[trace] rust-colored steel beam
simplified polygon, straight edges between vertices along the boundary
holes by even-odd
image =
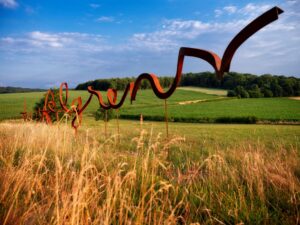
[[[52,113],[56,113],[56,105],[54,97],[54,92],[50,89],[49,89],[46,94],[44,102],[44,105],[42,110],[40,110],[40,112],[42,115],[42,122],[45,118],[47,124],[52,124],[52,120],[50,114]],[[49,99],[50,98],[52,99]]]
[[[83,112],[89,104],[92,98],[93,94],[90,94],[89,98],[88,99],[83,106],[82,102],[82,98],[80,97],[78,97],[72,100],[70,109],[69,107],[68,109],[68,85],[66,82],[62,82],[64,83],[61,83],[59,93],[59,99],[62,110],[66,113],[70,115],[75,114],[74,118],[72,120],[72,126],[75,130],[76,134],[78,128],[81,124],[82,120],[82,116]],[[65,100],[63,100],[63,91],[65,87]]]
[[[107,92],[108,104],[105,104],[102,97],[100,91],[94,90],[90,85],[88,88],[89,93],[96,95],[99,101],[100,106],[106,110],[112,108],[116,109],[122,106],[127,95],[130,91],[131,102],[135,100],[140,85],[143,80],[148,80],[150,83],[153,91],[158,98],[162,99],[166,99],[170,97],[174,92],[179,84],[182,75],[182,71],[184,62],[184,57],[187,56],[199,58],[209,63],[214,69],[218,77],[218,78],[222,78],[225,72],[229,72],[231,62],[234,55],[237,49],[250,37],[258,31],[267,25],[278,19],[279,14],[283,13],[283,10],[277,7],[273,7],[273,8],[267,11],[258,17],[249,24],[236,35],[229,44],[224,52],[222,59],[216,54],[207,50],[192,48],[185,47],[181,47],[179,51],[177,65],[177,69],[175,77],[173,82],[169,89],[165,92],[161,86],[159,80],[157,76],[153,74],[145,73],[139,75],[135,82],[128,84],[126,88],[120,101],[117,104],[117,90],[110,88]]]
[[[19,113],[21,114],[24,121],[27,121],[28,120],[27,107],[26,103],[26,99],[24,99],[24,101],[23,112]]]
[[[129,92],[131,101],[131,102],[135,100],[141,83],[144,80],[149,80],[151,87],[156,96],[161,99],[167,99],[173,94],[179,84],[182,74],[184,59],[186,56],[199,58],[209,63],[214,69],[219,79],[221,79],[225,72],[229,72],[232,59],[237,50],[248,38],[267,25],[278,19],[279,14],[283,13],[283,10],[277,7],[273,7],[273,8],[265,12],[250,23],[235,36],[229,44],[224,52],[222,59],[216,54],[207,50],[185,47],[181,47],[179,51],[178,57],[176,74],[173,82],[168,90],[164,91],[160,84],[158,77],[154,74],[144,73],[140,74],[134,82],[129,83],[126,87],[120,100],[117,103],[117,90],[112,88],[107,90],[107,95],[108,103],[104,102],[100,91],[94,89],[90,86],[87,88],[90,95],[87,101],[83,105],[81,97],[78,97],[72,100],[70,109],[67,105],[68,99],[68,86],[65,82],[60,85],[59,95],[59,99],[62,110],[70,115],[75,114],[75,115],[72,121],[72,126],[76,131],[81,124],[83,112],[89,104],[94,94],[98,99],[100,106],[106,110],[113,108],[114,109],[119,109],[123,104]],[[43,120],[46,119],[47,125],[52,123],[49,113],[55,113],[58,121],[58,111],[54,99],[54,94],[52,90],[48,90],[45,100],[43,110],[40,110]],[[63,100],[63,90],[65,87],[65,100]],[[49,96],[52,98],[49,101]],[[24,116],[26,112],[24,109]]]

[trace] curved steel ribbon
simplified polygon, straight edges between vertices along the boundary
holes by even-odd
[[[123,104],[125,100],[128,93],[129,91],[131,96],[131,94],[134,86],[134,82],[132,82],[128,84],[125,89],[122,97],[118,104],[117,102],[116,104],[117,98],[117,90],[112,88],[110,88],[107,90],[107,94],[108,104],[107,104],[104,102],[101,94],[100,91],[95,90],[90,86],[88,86],[88,92],[92,94],[97,96],[99,103],[100,106],[106,110],[111,109],[111,108],[116,109],[120,108]]]
[[[63,111],[70,115],[75,114],[74,118],[72,120],[72,127],[75,129],[76,133],[78,128],[81,124],[82,120],[82,114],[90,102],[92,98],[93,94],[90,94],[90,95],[88,99],[85,103],[86,104],[82,105],[82,98],[80,97],[78,97],[72,100],[71,104],[71,108],[69,108],[67,107],[68,97],[68,85],[66,82],[62,82],[64,83],[61,83],[59,93],[59,100]],[[63,100],[63,89],[65,86],[65,92],[66,92],[65,96],[65,100]],[[76,121],[78,122],[76,125]]]
[[[140,74],[136,80],[128,84],[119,102],[117,104],[117,90],[112,88],[107,90],[107,95],[108,103],[104,102],[100,91],[95,90],[89,85],[88,90],[90,96],[83,106],[82,102],[82,98],[78,97],[72,100],[70,109],[67,105],[68,99],[68,84],[65,82],[60,85],[59,95],[59,99],[62,110],[57,110],[54,98],[54,94],[52,90],[48,90],[45,99],[43,110],[39,111],[42,113],[42,119],[46,118],[47,125],[52,123],[49,113],[56,113],[56,118],[58,121],[58,113],[63,111],[70,115],[74,113],[76,114],[72,121],[72,126],[77,132],[77,129],[81,124],[83,112],[91,101],[93,94],[97,97],[101,107],[107,110],[112,108],[117,109],[122,106],[129,92],[130,92],[131,102],[136,99],[136,96],[140,85],[143,80],[148,80],[150,83],[153,91],[158,98],[162,99],[166,99],[173,94],[179,84],[181,78],[184,61],[184,57],[187,56],[199,58],[209,63],[214,69],[219,79],[222,78],[225,72],[229,71],[232,59],[237,49],[250,37],[265,26],[278,19],[279,14],[284,13],[279,7],[274,7],[258,17],[249,24],[236,35],[229,44],[224,52],[222,59],[215,53],[201,49],[181,47],[179,51],[178,57],[176,74],[174,80],[169,89],[165,93],[161,86],[158,78],[156,75],[147,73]],[[66,94],[64,101],[63,99],[63,92],[64,86]],[[49,100],[49,95],[53,99]],[[26,111],[24,109],[24,117]],[[77,119],[78,119],[78,123],[76,124]]]
[[[136,99],[136,95],[142,80],[148,80],[150,83],[153,91],[158,98],[162,99],[166,99],[171,96],[176,89],[179,83],[181,78],[183,65],[185,56],[195,57],[204,60],[210,64],[214,69],[218,77],[218,78],[222,78],[225,72],[229,72],[231,62],[234,55],[237,49],[250,37],[265,26],[278,19],[279,14],[283,13],[283,10],[277,7],[273,7],[273,8],[267,11],[258,17],[249,24],[236,35],[229,44],[224,53],[222,59],[216,54],[212,52],[201,49],[182,47],[180,48],[178,58],[176,75],[172,84],[169,89],[165,93],[161,86],[158,78],[156,75],[147,73],[140,74],[134,83],[128,84],[120,101],[117,105],[116,103],[117,97],[117,90],[113,89],[108,89],[107,93],[108,103],[109,104],[105,104],[101,95],[100,91],[96,91],[90,85],[88,88],[89,93],[96,95],[99,101],[100,106],[105,109],[109,109],[112,108],[116,109],[121,107],[129,91],[130,91],[131,95],[131,102]]]
[[[50,88],[47,92],[45,97],[43,109],[40,111],[42,114],[42,121],[45,117],[47,125],[48,124],[52,124],[52,122],[50,114],[56,112],[56,104],[54,98],[54,93]],[[50,101],[49,99],[49,95],[52,99]]]
[[[278,19],[278,15],[282,14],[284,11],[278,7],[275,6],[258,17],[249,24],[242,30],[237,34],[229,44],[224,53],[222,59],[222,64],[220,70],[221,73],[228,72],[230,68],[230,66],[233,56],[238,48],[251,36],[258,31],[267,25],[273,22]]]
[[[27,107],[26,103],[26,99],[24,99],[24,101],[23,112],[20,112],[20,114],[21,114],[24,121],[27,121],[28,119]]]

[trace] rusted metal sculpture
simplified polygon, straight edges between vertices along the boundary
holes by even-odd
[[[168,120],[168,112],[167,108],[168,110],[167,99],[164,99],[164,104],[165,118],[166,132],[166,136],[168,139],[169,135]]]
[[[218,78],[222,78],[225,72],[229,72],[232,59],[236,51],[248,38],[267,25],[278,19],[279,14],[284,13],[279,7],[274,7],[258,17],[249,24],[236,35],[229,44],[224,52],[222,59],[216,54],[207,50],[185,47],[181,47],[179,51],[178,57],[176,74],[174,80],[169,89],[165,92],[161,86],[158,78],[156,75],[147,73],[140,74],[136,80],[127,85],[119,102],[117,102],[117,90],[112,88],[107,90],[107,95],[108,103],[104,103],[101,93],[89,85],[88,90],[90,96],[83,106],[81,97],[74,99],[71,104],[71,108],[67,108],[68,94],[68,87],[67,83],[62,83],[60,87],[60,104],[63,111],[69,114],[76,114],[72,121],[72,126],[77,132],[77,128],[80,126],[82,119],[82,114],[90,102],[94,94],[97,97],[100,105],[104,110],[113,109],[119,109],[123,104],[129,92],[131,102],[136,100],[136,96],[142,81],[147,80],[150,82],[152,90],[158,98],[166,100],[168,98],[173,94],[179,84],[181,78],[184,61],[184,57],[187,56],[199,58],[209,63],[214,69]],[[47,122],[49,125],[51,121],[50,113],[56,113],[58,116],[58,110],[55,110],[54,94],[50,89],[47,93],[43,110],[41,111]],[[166,121],[167,122],[167,105],[165,101],[165,113]],[[66,93],[65,100],[63,100],[63,90],[64,86]],[[166,123],[167,134],[168,136],[168,125]],[[48,100],[50,94],[53,100]]]
[[[24,101],[23,112],[19,113],[21,114],[24,121],[27,121],[28,120],[27,107],[26,103],[26,99],[24,99]]]
[[[274,21],[278,19],[279,14],[283,13],[283,10],[277,7],[272,8],[258,17],[249,24],[235,36],[229,44],[224,53],[222,59],[216,54],[212,52],[206,50],[193,48],[183,47],[180,48],[178,58],[176,75],[172,84],[169,89],[165,93],[161,86],[159,80],[157,76],[153,74],[145,73],[139,75],[135,82],[131,82],[126,88],[120,101],[117,104],[117,90],[110,88],[107,92],[108,104],[104,104],[100,91],[94,90],[90,85],[88,88],[89,93],[96,95],[99,101],[100,106],[105,109],[115,108],[114,109],[120,108],[123,104],[128,92],[130,92],[131,102],[136,100],[136,95],[142,80],[148,80],[150,83],[153,91],[158,98],[162,99],[166,99],[170,97],[174,92],[179,84],[182,74],[183,65],[185,56],[195,57],[207,61],[214,69],[217,75],[221,80],[225,72],[229,72],[231,62],[234,55],[237,49],[250,37],[255,33],[267,25]]]
[[[165,92],[161,86],[158,78],[155,74],[144,73],[139,75],[135,82],[132,82],[127,85],[122,97],[120,101],[117,104],[117,90],[112,88],[107,90],[107,94],[108,104],[105,104],[100,91],[94,90],[90,85],[88,88],[89,93],[97,96],[100,106],[106,110],[111,108],[116,109],[120,108],[123,104],[129,91],[130,92],[131,102],[135,100],[140,85],[143,80],[148,80],[150,83],[153,91],[158,98],[166,100],[168,98],[173,94],[179,84],[181,78],[184,61],[184,57],[187,56],[199,58],[208,62],[214,69],[218,78],[221,79],[225,72],[229,72],[232,59],[237,49],[250,37],[265,26],[278,19],[279,14],[283,13],[283,10],[277,7],[272,8],[258,17],[249,24],[236,35],[229,44],[224,52],[222,59],[216,54],[206,50],[193,48],[183,47],[180,48],[178,56],[176,75],[172,84],[169,89]],[[166,133],[168,138],[168,123],[167,104],[165,100],[165,111]]]
[[[47,124],[52,124],[52,120],[50,114],[52,113],[56,113],[57,110],[55,101],[54,97],[54,93],[53,90],[49,89],[46,94],[45,97],[43,109],[41,110],[40,111],[42,115],[42,121],[44,121],[44,118]]]
[[[50,88],[47,92],[45,97],[43,109],[42,110],[38,109],[38,113],[42,115],[42,121],[46,120],[47,125],[48,124],[52,124],[51,114],[55,114],[56,120],[57,121],[59,121],[59,113],[63,112],[71,116],[75,115],[73,119],[72,120],[72,126],[75,130],[76,134],[78,128],[81,124],[82,118],[82,114],[90,102],[92,98],[93,95],[91,94],[86,102],[83,106],[81,97],[78,97],[74,99],[71,103],[71,105],[69,109],[68,106],[68,84],[65,82],[60,85],[59,96],[59,100],[61,108],[60,110],[56,105],[54,95],[54,93]],[[65,98],[63,97],[64,87],[65,89]]]
[[[70,115],[74,114],[75,115],[72,120],[72,126],[75,130],[75,134],[76,133],[78,128],[81,124],[82,120],[82,116],[83,112],[89,104],[92,98],[93,94],[90,94],[89,98],[88,99],[83,106],[82,102],[82,98],[80,97],[78,97],[72,100],[70,109],[67,105],[68,99],[68,84],[65,82],[60,85],[59,95],[59,99],[62,110],[66,113]],[[65,86],[65,100],[63,100],[63,89]]]

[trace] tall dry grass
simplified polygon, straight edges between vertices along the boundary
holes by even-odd
[[[236,145],[236,148],[226,149],[216,145],[214,151],[202,154],[200,158],[186,157],[185,162],[180,162],[179,157],[194,149],[186,149],[184,138],[174,137],[166,142],[159,134],[153,134],[151,129],[142,131],[139,136],[122,138],[118,144],[116,136],[106,139],[94,129],[88,129],[81,131],[75,140],[73,131],[64,125],[50,126],[32,123],[21,124],[5,122],[0,124],[0,224],[170,224],[283,224],[299,224],[300,212],[299,154],[298,149],[294,148],[288,150],[283,147],[274,151],[267,150],[263,145]]]

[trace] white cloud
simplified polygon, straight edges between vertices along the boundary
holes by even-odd
[[[95,20],[98,22],[114,22],[115,21],[114,17],[113,17],[104,16],[100,17],[97,19]]]
[[[100,7],[101,5],[94,3],[92,3],[88,5],[90,6],[90,7],[95,9]]]
[[[1,5],[6,8],[14,9],[18,7],[19,4],[14,0],[0,0],[0,5]]]
[[[238,12],[243,14],[246,15],[252,15],[250,16],[258,15],[266,11],[271,8],[272,8],[272,5],[266,4],[256,4],[250,3],[246,5],[246,6],[239,9]]]
[[[215,17],[218,17],[222,15],[223,13],[223,11],[219,9],[215,9],[214,11],[215,15]]]
[[[10,43],[14,43],[15,40],[13,38],[9,37],[4,37],[6,38],[1,38],[1,41],[9,44]]]
[[[232,14],[236,12],[237,11],[237,7],[233,6],[227,6],[223,8],[227,13]]]
[[[66,42],[69,40],[65,38],[55,34],[44,33],[39,31],[34,31],[29,34],[30,39],[31,37],[30,41],[33,45],[40,46],[48,46],[56,48],[59,47],[63,47],[64,42]]]
[[[79,48],[83,51],[101,51],[104,49],[103,44],[104,39],[101,35],[97,35],[93,34],[71,32],[51,33],[44,32],[38,31],[35,31],[28,33],[24,36],[18,37],[5,37],[1,38],[0,45],[0,49],[12,51],[13,49],[14,51],[39,52],[45,50],[54,49],[58,49],[67,50]]]
[[[156,50],[162,51],[163,50],[167,50],[180,45],[199,38],[200,36],[208,34],[221,33],[229,33],[233,31],[237,30],[247,24],[248,20],[242,20],[231,22],[224,23],[210,22],[204,22],[197,20],[183,20],[175,19],[173,20],[165,20],[162,26],[163,29],[149,33],[138,33],[134,34],[131,40],[137,46],[155,51]]]
[[[266,11],[271,8],[272,8],[272,5],[266,4],[259,4],[249,3],[243,7],[238,8],[238,7],[231,5],[226,6],[221,9],[215,9],[215,15],[216,17],[220,17],[222,15],[234,15],[232,14],[243,16],[255,16],[260,14]]]

